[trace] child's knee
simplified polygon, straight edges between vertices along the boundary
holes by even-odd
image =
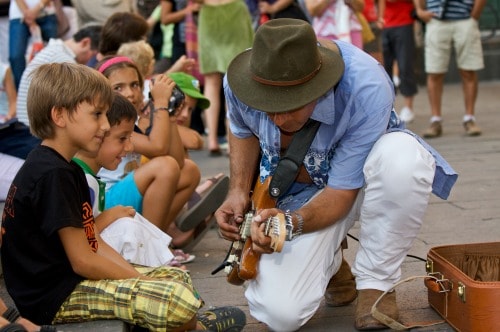
[[[201,179],[201,173],[200,169],[196,163],[192,160],[190,159],[186,159],[184,164],[183,171],[187,174],[188,174],[191,179],[192,177],[192,182],[195,182],[196,184],[197,185]]]
[[[151,168],[155,175],[155,176],[159,176],[174,177],[179,178],[181,170],[176,160],[169,156],[163,156],[159,157],[155,157],[147,164],[151,163]]]

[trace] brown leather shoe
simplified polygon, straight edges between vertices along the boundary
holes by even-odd
[[[463,125],[467,136],[478,136],[482,134],[481,130],[477,125],[474,120],[470,120],[465,122],[464,121]]]
[[[438,137],[442,135],[442,126],[441,121],[435,121],[433,122],[432,122],[429,128],[423,133],[423,137],[426,138],[434,138]]]
[[[325,292],[325,303],[329,306],[335,307],[339,306],[343,306],[347,305],[356,299],[357,295],[356,285],[353,274],[351,272],[349,264],[348,264],[343,257],[339,271],[331,278],[328,284],[327,288]]]
[[[371,315],[371,308],[376,301],[384,292],[379,290],[371,289],[358,290],[358,298],[355,315],[355,328],[358,330],[374,330],[389,328]],[[394,290],[393,292],[386,294],[377,305],[378,310],[396,321],[399,315],[396,300],[396,293]]]

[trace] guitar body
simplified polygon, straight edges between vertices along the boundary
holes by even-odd
[[[242,285],[245,280],[254,279],[258,272],[258,264],[261,254],[252,250],[252,242],[250,234],[250,228],[253,216],[255,211],[260,209],[273,208],[276,203],[274,199],[269,196],[267,189],[271,179],[269,176],[263,184],[257,179],[255,187],[252,196],[252,201],[254,210],[247,213],[243,222],[240,226],[240,240],[233,242],[231,250],[227,260],[228,264],[225,269],[227,273],[227,281],[232,284],[237,285]],[[267,234],[272,237],[273,249],[279,252],[282,248],[285,236],[285,224],[283,215],[272,217],[267,220]]]

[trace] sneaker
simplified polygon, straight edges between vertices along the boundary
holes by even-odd
[[[240,309],[236,307],[228,306],[213,308],[200,314],[199,313],[197,318],[199,324],[203,326],[205,330],[216,332],[237,332],[241,331],[244,327],[246,323],[246,316],[244,312]]]
[[[435,121],[433,122],[432,122],[429,128],[423,133],[423,137],[426,138],[434,138],[438,137],[442,135],[442,128],[441,121]]]
[[[478,136],[482,133],[480,128],[475,124],[474,120],[470,120],[465,122],[464,121],[463,125],[467,136]]]
[[[402,121],[406,123],[410,123],[414,120],[415,116],[414,112],[409,108],[408,107],[404,107],[400,112],[399,116]]]
[[[400,78],[398,77],[400,76],[393,76],[393,83],[396,88],[398,88],[400,86],[401,82]]]

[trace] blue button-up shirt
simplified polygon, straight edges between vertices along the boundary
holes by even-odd
[[[394,87],[384,68],[371,57],[351,44],[336,41],[345,63],[345,71],[338,85],[319,98],[311,117],[322,123],[304,159],[304,165],[314,184],[319,188],[327,186],[337,189],[356,189],[364,186],[363,166],[368,155],[376,141],[384,134],[390,131],[403,130],[413,135],[432,153],[436,160],[436,173],[432,191],[441,198],[447,198],[452,187],[458,176],[451,167],[439,154],[416,135],[406,130],[394,111]],[[232,92],[225,77],[224,85],[231,131],[237,138],[247,138],[254,135],[259,139],[262,156],[260,167],[261,181],[274,173],[280,157],[280,130],[265,113],[243,104]]]

